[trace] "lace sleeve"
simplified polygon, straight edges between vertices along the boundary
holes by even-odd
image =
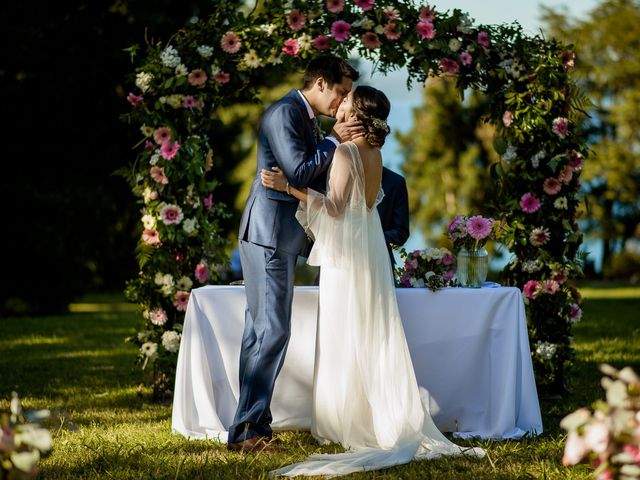
[[[340,216],[344,211],[349,201],[353,183],[352,159],[348,150],[344,147],[339,147],[336,151],[329,175],[328,182],[328,193],[324,195],[312,189],[308,189],[308,198],[307,207],[310,212],[316,212],[316,214],[324,214],[334,217]]]

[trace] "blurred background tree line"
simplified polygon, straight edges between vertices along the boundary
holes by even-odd
[[[583,172],[583,191],[586,203],[580,224],[589,238],[600,240],[597,248],[601,248],[602,272],[606,277],[640,280],[640,2],[636,0],[603,0],[586,18],[577,20],[565,9],[556,10],[543,7],[542,16],[546,37],[555,37],[567,44],[574,44],[577,52],[575,71],[581,87],[593,102],[587,121],[581,126],[589,135],[592,150]],[[498,158],[491,146],[493,135],[492,127],[482,123],[483,99],[479,92],[469,92],[465,101],[461,100],[453,81],[441,78],[430,80],[426,85],[423,104],[414,110],[414,125],[411,130],[398,136],[404,157],[402,168],[407,177],[413,225],[422,230],[425,238],[436,242],[442,238],[443,227],[454,214],[483,211],[483,207],[491,202],[493,195],[488,176],[488,165]]]
[[[127,110],[128,78],[134,67],[126,50],[130,45],[169,40],[177,30],[216,7],[212,0],[187,0],[178,3],[167,0],[102,0],[67,3],[6,4],[0,22],[3,50],[0,81],[6,138],[0,188],[5,210],[5,259],[0,310],[5,314],[64,310],[70,300],[88,291],[121,291],[125,280],[137,275],[133,252],[139,231],[137,207],[125,181],[111,173],[134,160],[132,148],[142,136],[118,117]],[[567,11],[544,9],[545,33],[577,46],[576,70],[583,89],[594,101],[590,122],[582,126],[590,132],[593,150],[584,172],[585,211],[582,225],[590,235],[603,239],[604,273],[632,275],[640,269],[637,250],[633,253],[631,240],[640,238],[640,6],[639,0],[604,0],[586,19],[574,20]],[[414,110],[414,128],[399,137],[410,194],[413,228],[421,230],[428,241],[453,214],[479,210],[491,197],[487,166],[497,158],[492,146],[493,128],[482,122],[484,100],[478,92],[470,92],[462,102],[452,83],[436,78],[426,85],[423,104]],[[228,198],[234,214],[225,228],[233,239],[255,167],[255,136],[263,105],[238,105],[220,112],[225,142],[216,146],[227,161],[216,169],[223,185],[218,195]],[[298,84],[298,78],[270,78],[261,102],[270,102]],[[244,1],[238,0],[238,8],[246,8]]]

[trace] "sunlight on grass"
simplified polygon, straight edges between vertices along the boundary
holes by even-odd
[[[0,331],[0,409],[7,409],[10,390],[20,391],[26,409],[50,408],[53,413],[48,425],[54,439],[53,453],[41,461],[41,477],[48,479],[152,478],[157,479],[266,479],[270,470],[301,460],[313,453],[335,453],[343,450],[337,445],[319,446],[308,432],[279,432],[284,449],[276,453],[241,454],[228,452],[223,444],[213,441],[190,441],[171,432],[171,406],[150,403],[149,372],[141,372],[135,361],[137,349],[123,340],[135,331],[138,320],[136,313],[101,306],[122,304],[122,298],[106,296],[86,299],[76,304],[79,310],[64,316],[5,320]],[[559,400],[543,400],[541,404],[545,433],[539,437],[513,441],[473,441],[457,442],[465,446],[482,446],[488,453],[486,459],[444,458],[437,461],[416,462],[382,471],[354,474],[344,478],[363,480],[375,479],[504,480],[521,478],[574,479],[591,479],[593,470],[584,464],[566,469],[560,464],[566,436],[557,425],[563,416],[580,406],[588,406],[603,395],[597,364],[606,362],[619,367],[626,365],[640,367],[640,287],[601,288],[589,285],[580,290],[585,294],[584,317],[574,328],[576,356],[573,372],[573,394]],[[138,383],[147,383],[139,392]]]

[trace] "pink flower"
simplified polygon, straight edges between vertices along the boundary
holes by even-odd
[[[240,39],[236,33],[229,31],[224,34],[221,39],[221,47],[224,52],[231,54],[237,53],[241,47],[241,43]]]
[[[555,280],[547,279],[541,284],[541,288],[543,293],[552,295],[556,293],[559,290],[560,286]]]
[[[453,74],[457,74],[459,71],[459,67],[458,63],[454,60],[449,58],[442,58],[440,61],[440,67],[443,72],[444,73]]]
[[[419,21],[416,28],[418,37],[421,40],[429,39],[429,40],[434,38],[436,33],[432,23],[427,21]]]
[[[154,139],[157,144],[163,144],[170,140],[171,138],[171,132],[169,128],[167,127],[160,127],[154,131],[153,136]]]
[[[523,293],[526,298],[530,300],[536,299],[538,288],[540,284],[538,281],[534,280],[529,280],[531,281],[526,282],[523,288]]]
[[[142,98],[144,97],[136,95],[130,92],[126,98],[129,103],[134,107],[140,102],[144,99]]]
[[[565,269],[561,269],[558,271],[553,271],[551,274],[551,278],[557,282],[562,285],[567,280],[568,276],[568,271]]]
[[[561,182],[566,185],[568,185],[571,181],[573,177],[573,170],[570,165],[567,165],[562,171],[557,179]]]
[[[351,25],[345,21],[341,20],[333,22],[331,29],[331,33],[333,37],[336,41],[341,42],[345,41],[350,35],[350,31]]]
[[[477,39],[477,43],[483,47],[488,48],[490,45],[489,35],[488,32],[482,31],[478,33]]]
[[[374,0],[354,0],[354,3],[358,6],[364,11],[368,11],[372,9],[374,4]]]
[[[165,225],[179,224],[184,217],[183,211],[179,206],[171,204],[167,204],[163,206],[159,213],[160,218]]]
[[[533,213],[537,211],[540,207],[541,203],[534,195],[530,193],[526,193],[521,197],[520,204],[521,209],[526,213]]]
[[[481,216],[472,216],[467,220],[466,225],[469,235],[477,241],[482,240],[486,238],[490,235],[492,230],[493,220],[488,218],[485,218]]]
[[[403,276],[401,279],[401,281],[405,287],[410,288],[411,286],[410,277],[408,276]]]
[[[326,50],[330,48],[329,37],[324,35],[318,35],[313,41],[313,45],[316,49],[321,50]]]
[[[160,308],[152,310],[149,314],[149,317],[151,321],[154,325],[161,326],[165,324],[167,320],[167,313],[162,309]]]
[[[530,243],[534,246],[538,247],[543,245],[547,243],[550,239],[550,233],[548,229],[540,227],[532,230],[532,231],[529,237]]]
[[[463,216],[457,214],[450,222],[448,226],[448,236],[453,240],[455,240],[463,237],[467,234],[467,230],[466,221]]]
[[[174,158],[180,148],[179,142],[171,142],[167,141],[162,145],[160,149],[162,157],[167,160],[170,160]]]
[[[174,305],[178,311],[186,311],[190,295],[190,292],[184,291],[176,291]]]
[[[571,322],[574,323],[580,320],[582,316],[582,311],[580,307],[575,303],[571,303],[573,304],[569,304],[570,310],[570,312],[569,317]]]
[[[225,84],[229,82],[230,80],[230,74],[222,71],[221,71],[214,75],[214,79],[217,83],[221,84]]]
[[[212,194],[210,194],[203,200],[203,204],[207,209],[211,209],[212,205]]]
[[[198,281],[198,282],[202,284],[206,282],[209,276],[209,272],[208,265],[205,263],[200,263],[196,266],[195,271],[195,276]]]
[[[543,190],[549,195],[556,195],[561,189],[561,184],[559,180],[552,177],[550,177],[544,180],[543,186]]]
[[[284,47],[282,48],[282,52],[289,55],[293,56],[297,56],[300,50],[300,46],[297,40],[292,38],[291,38],[284,41]]]
[[[396,28],[396,24],[392,22],[390,22],[385,26],[384,31],[384,35],[385,35],[387,39],[394,41],[399,39],[401,35],[400,33],[395,30]]]
[[[397,20],[401,17],[399,17],[399,12],[395,7],[391,6],[386,6],[383,10],[386,17],[390,20]]]
[[[161,243],[160,239],[159,234],[156,230],[150,229],[145,229],[142,234],[142,238],[144,242],[148,245],[155,246],[159,246]]]
[[[446,266],[451,265],[455,263],[455,259],[453,255],[452,254],[447,252],[448,253],[445,253],[441,259],[441,263]]]
[[[558,117],[553,120],[552,125],[552,131],[559,137],[563,139],[568,135],[568,131],[569,123],[568,119],[564,117]]]
[[[629,444],[625,444],[622,450],[632,456],[635,460],[637,464],[640,464],[640,449],[636,446]]]
[[[295,9],[288,14],[287,18],[287,22],[291,29],[295,31],[300,30],[304,25],[306,20],[303,14],[299,10]]]
[[[463,51],[460,55],[460,60],[463,65],[468,66],[472,64],[473,60],[473,58],[471,54],[467,51]]]
[[[431,7],[427,6],[422,6],[419,11],[419,19],[424,22],[427,22],[432,23],[435,18],[435,7]]]
[[[150,174],[152,179],[156,182],[162,184],[168,184],[169,182],[168,178],[167,177],[164,172],[164,168],[163,167],[153,166],[150,170]]]
[[[577,170],[581,169],[583,164],[583,157],[581,153],[574,150],[572,150],[569,155],[569,165],[574,171]]]
[[[503,114],[502,119],[504,126],[508,128],[512,125],[513,121],[513,114],[512,112],[507,110]]]
[[[200,86],[207,82],[207,76],[204,70],[200,69],[194,69],[189,73],[188,78],[188,83],[193,86]]]
[[[373,32],[366,32],[361,36],[362,43],[366,48],[373,49],[380,48],[381,42],[377,34]]]
[[[198,103],[195,98],[191,95],[187,95],[184,99],[182,105],[182,107],[188,109],[192,109],[198,106]]]
[[[448,282],[452,280],[456,273],[456,271],[455,269],[451,269],[442,274],[442,277],[444,281]]]
[[[565,50],[561,53],[560,58],[562,63],[562,67],[566,70],[567,70],[574,67],[575,53],[569,49]]]
[[[339,13],[343,11],[344,5],[344,0],[328,0],[326,1],[327,9],[332,13]]]
[[[580,435],[575,431],[570,431],[568,434],[563,456],[562,461],[563,465],[575,465],[579,463],[589,451],[586,446],[584,441]]]

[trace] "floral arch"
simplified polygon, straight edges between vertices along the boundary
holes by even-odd
[[[378,70],[384,73],[406,65],[410,80],[424,81],[429,75],[454,75],[461,92],[468,88],[480,89],[491,100],[486,119],[498,128],[494,145],[502,160],[490,167],[495,190],[495,204],[487,206],[487,213],[504,221],[506,234],[502,240],[514,257],[503,272],[505,282],[522,288],[527,306],[531,347],[538,385],[545,391],[563,391],[572,357],[571,325],[581,317],[580,296],[570,281],[581,273],[579,246],[583,240],[576,221],[579,206],[580,172],[587,147],[577,128],[586,103],[569,75],[575,54],[554,40],[525,36],[518,24],[498,26],[475,25],[463,11],[442,12],[426,5],[416,7],[411,1],[349,0],[264,0],[248,13],[238,9],[238,1],[218,1],[213,14],[178,32],[169,42],[150,45],[136,70],[134,90],[127,98],[133,108],[123,118],[143,132],[135,163],[125,173],[142,207],[142,234],[136,251],[141,273],[127,284],[127,297],[140,305],[144,326],[133,340],[140,348],[140,358],[144,365],[155,364],[155,394],[169,388],[190,289],[217,280],[215,265],[226,263],[225,242],[219,223],[227,214],[226,199],[216,197],[216,132],[222,124],[216,113],[218,107],[256,98],[266,73],[274,71],[300,71],[311,57],[328,52],[345,57],[352,51],[376,62]]]

